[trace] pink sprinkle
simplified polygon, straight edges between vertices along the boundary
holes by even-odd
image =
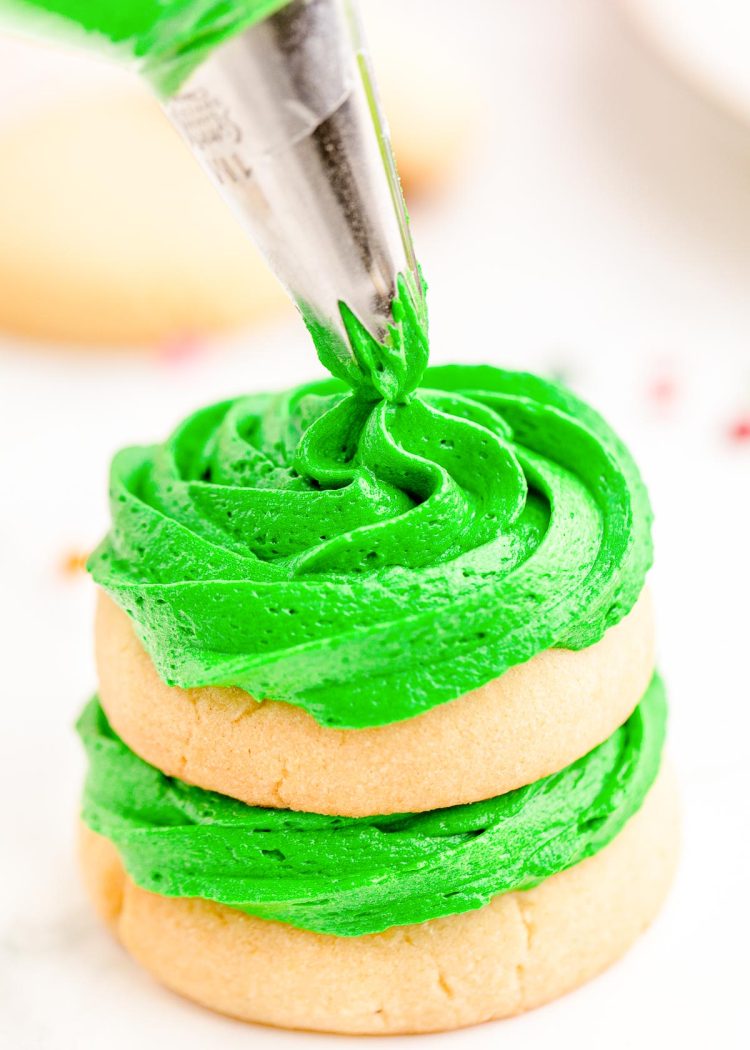
[[[183,333],[170,338],[161,343],[158,349],[158,357],[166,363],[177,365],[184,363],[196,357],[203,350],[203,343],[195,333]]]
[[[678,385],[673,377],[666,375],[662,375],[653,380],[647,389],[647,393],[650,400],[660,405],[665,406],[674,402],[677,396],[678,390]]]
[[[750,414],[739,418],[732,422],[728,430],[728,437],[734,443],[744,443],[750,441]]]

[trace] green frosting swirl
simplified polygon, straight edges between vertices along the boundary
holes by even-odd
[[[112,531],[89,561],[94,578],[129,615],[160,676],[171,685],[237,685],[258,699],[271,698],[302,706],[323,725],[358,728],[404,720],[471,690],[549,647],[585,648],[630,610],[642,587],[651,556],[649,500],[631,456],[602,418],[562,387],[536,377],[487,367],[449,366],[427,369],[422,389],[400,402],[369,400],[331,379],[275,395],[248,396],[205,408],[187,419],[163,445],[125,449],[114,458],[111,476]]]
[[[85,710],[78,726],[91,762],[82,806],[85,823],[114,843],[131,878],[142,888],[168,896],[208,898],[257,916],[328,934],[355,936],[482,907],[496,894],[529,888],[596,853],[612,840],[639,808],[658,771],[665,729],[666,706],[662,683],[655,677],[635,713],[609,739],[566,769],[525,787],[486,801],[418,814],[348,818],[252,807],[168,777],[136,756],[112,731],[96,699]]]

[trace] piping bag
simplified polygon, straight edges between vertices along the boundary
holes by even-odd
[[[74,28],[134,64],[161,97],[164,109],[255,241],[299,308],[324,366],[367,400],[404,401],[417,386],[428,358],[427,317],[423,286],[410,235],[407,213],[363,37],[355,0],[124,0],[0,0],[0,12],[32,13],[38,17],[21,24],[50,36]]]

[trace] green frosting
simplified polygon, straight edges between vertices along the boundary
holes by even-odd
[[[142,888],[168,896],[208,898],[257,916],[324,933],[351,937],[479,908],[501,893],[527,889],[596,853],[612,840],[640,807],[659,769],[667,709],[661,681],[655,677],[635,713],[608,740],[565,769],[530,785],[486,801],[418,814],[348,818],[252,807],[166,776],[136,756],[112,731],[96,699],[85,710],[78,727],[91,760],[82,809],[85,823],[114,843],[131,878]]]
[[[425,362],[398,372],[398,357],[379,359],[371,344],[359,361],[388,379],[403,400],[374,400],[331,379],[277,394],[244,397],[206,408],[189,417],[163,445],[125,449],[114,458],[111,476],[112,530],[89,562],[94,578],[128,614],[163,680],[183,686],[236,685],[258,699],[272,698],[302,706],[323,725],[357,728],[405,720],[483,684],[548,647],[584,648],[597,640],[634,605],[651,561],[650,508],[645,489],[627,449],[597,414],[562,387],[534,376],[477,365],[428,368],[417,394],[405,394]]]
[[[113,47],[125,60],[134,61],[158,89],[165,94],[171,94],[217,44],[282,7],[289,0],[94,0],[0,0],[0,15],[45,33],[71,35],[80,40],[83,34],[95,44]]]
[[[347,339],[340,338],[330,326],[320,322],[313,312],[302,308],[303,318],[315,345],[320,361],[331,374],[344,381],[357,397],[366,401],[386,400],[393,402],[406,402],[422,380],[429,356],[428,321],[426,302],[426,284],[411,273],[398,274],[395,294],[390,302],[391,321],[384,340],[379,341],[344,302],[339,301],[339,309]]]

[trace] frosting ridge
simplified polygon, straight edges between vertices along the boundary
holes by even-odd
[[[112,731],[96,699],[89,703],[78,724],[90,761],[83,806],[84,822],[114,843],[131,878],[142,888],[168,896],[206,897],[256,916],[339,936],[355,936],[480,908],[499,893],[527,889],[596,853],[615,837],[641,805],[659,769],[667,708],[662,682],[655,676],[631,718],[601,745],[556,774],[487,801],[416,814],[348,818],[253,807],[168,777],[136,756]]]

